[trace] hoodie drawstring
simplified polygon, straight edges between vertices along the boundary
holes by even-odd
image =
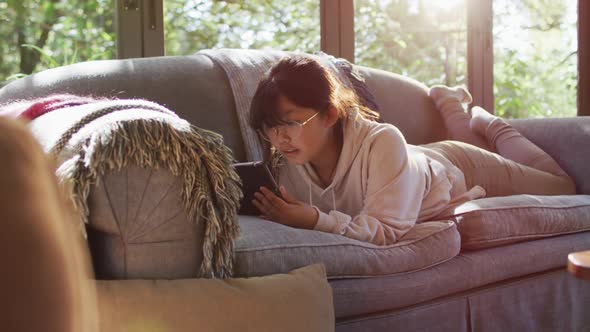
[[[312,191],[311,187],[311,183],[309,182],[307,182],[309,190],[309,205],[312,206],[313,206]]]
[[[312,187],[310,182],[307,182],[309,191],[309,205],[312,206],[313,206]],[[332,210],[336,210],[335,193],[333,188],[330,188],[330,189],[332,196]]]
[[[331,209],[336,210],[335,197],[334,189],[332,188],[331,187],[332,198],[333,208]]]

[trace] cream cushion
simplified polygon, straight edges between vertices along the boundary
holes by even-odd
[[[516,195],[512,196],[487,198],[475,200],[461,204],[454,211],[454,219],[461,237],[461,243],[462,249],[476,250],[523,241],[564,234],[586,231],[590,230],[590,195],[582,195],[540,196],[535,195]]]
[[[327,281],[324,265],[315,264],[283,274],[276,274],[263,277],[224,279],[133,280],[98,280],[97,286],[100,320],[100,331],[115,332],[156,331],[160,332],[207,331],[213,332],[230,331],[315,331],[320,332],[333,331],[335,327],[332,291]]]

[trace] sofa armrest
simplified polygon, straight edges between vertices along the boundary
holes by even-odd
[[[582,117],[566,118],[525,119],[513,120],[509,122],[524,135],[546,152],[550,154],[567,173],[572,177],[576,184],[577,193],[582,194],[590,194],[590,177],[587,176],[590,172],[590,116],[580,116]]]
[[[100,177],[96,184],[92,185],[88,198],[89,214],[87,229],[91,254],[97,279],[161,279],[192,278],[197,276],[203,259],[204,222],[195,224],[188,218],[181,196],[183,189],[181,179],[165,169],[153,169],[134,166],[127,166],[120,170],[107,172]]]

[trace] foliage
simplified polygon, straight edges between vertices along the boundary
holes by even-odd
[[[290,1],[257,0],[241,1],[181,0],[165,0],[165,39],[166,55],[181,55],[190,54],[204,48],[247,48],[260,49],[264,48],[312,52],[320,50],[320,17],[318,0]]]
[[[361,0],[356,2],[355,15],[355,61],[360,64],[406,75],[430,85],[438,84],[455,85],[466,84],[466,12],[463,3],[458,3],[446,9],[429,6],[423,1],[393,0]]]
[[[577,70],[574,40],[566,40],[575,24],[568,15],[568,10],[576,0],[494,0],[494,88],[496,113],[508,117],[572,116],[576,113]],[[355,63],[407,75],[427,84],[466,85],[466,0],[355,0]],[[114,21],[116,0],[0,0],[0,82],[25,76],[34,72],[75,62],[116,57]],[[280,0],[164,0],[165,46],[167,55],[192,54],[200,49],[221,47],[240,48],[266,48],[312,52],[320,50],[320,19],[319,0],[288,1]],[[520,40],[520,45],[510,45],[506,40]]]
[[[0,44],[0,83],[10,78],[16,78],[49,68],[81,61],[114,58],[116,53],[114,25],[114,0],[45,0],[41,1],[23,0],[0,0],[0,38],[4,42]]]
[[[525,60],[519,57],[516,51],[512,50],[502,55],[502,61],[495,64],[494,89],[496,114],[509,118],[552,117],[576,116],[576,87],[577,83],[576,68],[574,63],[566,63],[567,66],[560,66],[556,63],[560,59],[543,53],[534,55],[529,59]]]
[[[494,92],[496,113],[507,118],[550,117],[576,116],[577,71],[576,42],[570,38],[575,38],[576,20],[568,15],[568,8],[576,8],[576,0],[513,0],[503,6],[494,6]],[[516,17],[520,18],[518,22],[514,22]]]
[[[556,116],[576,116],[576,103],[577,73],[574,40],[567,40],[568,36],[574,36],[575,23],[567,15],[568,9],[576,5],[576,0],[495,0],[494,5],[494,46],[494,73],[495,110],[497,114],[510,118]],[[413,0],[357,0],[355,14],[356,62],[363,65],[379,68],[412,77],[426,84],[466,85],[466,52],[467,46],[465,0],[449,3],[446,8],[434,6],[435,1]]]

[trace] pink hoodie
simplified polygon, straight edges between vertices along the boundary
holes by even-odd
[[[424,147],[409,145],[401,133],[394,125],[366,120],[356,113],[343,121],[343,146],[332,183],[324,189],[320,184],[319,178],[310,165],[296,165],[285,162],[280,171],[280,182],[295,198],[307,202],[318,210],[319,217],[315,230],[343,235],[358,240],[380,245],[396,243],[417,221],[424,221],[440,215],[445,215],[455,206],[466,201],[486,196],[483,188],[477,186],[467,190],[462,172],[439,153]]]

